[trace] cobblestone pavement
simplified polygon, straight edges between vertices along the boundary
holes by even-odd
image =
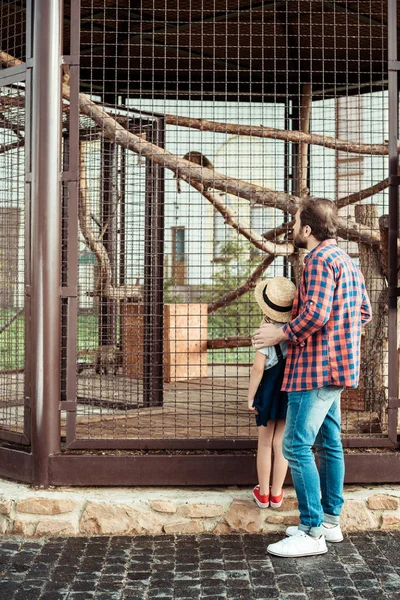
[[[281,537],[275,535],[179,536],[92,538],[79,538],[39,540],[12,538],[0,538],[0,600],[143,600],[148,599],[169,600],[173,599],[242,600],[329,600],[333,599],[400,600],[400,533],[351,534],[340,544],[330,545],[328,553],[322,556],[297,559],[284,559],[267,555],[265,546]]]

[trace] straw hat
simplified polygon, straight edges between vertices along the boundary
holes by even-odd
[[[286,278],[281,276],[277,276],[272,279],[262,280],[257,284],[254,292],[256,300],[265,315],[277,322],[289,322],[291,319],[293,302],[296,292],[296,287],[293,282]]]

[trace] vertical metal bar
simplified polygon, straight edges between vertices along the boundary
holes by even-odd
[[[24,396],[25,400],[24,415],[24,432],[26,437],[30,440],[32,423],[32,412],[31,400],[32,396],[31,387],[31,351],[32,347],[31,342],[31,238],[32,234],[31,225],[31,125],[32,95],[32,67],[28,67],[26,72],[25,89],[25,144],[24,148],[25,154],[25,192],[24,215],[25,219],[24,236],[24,259],[25,264],[24,281],[25,294],[24,295]],[[28,0],[26,14],[26,58],[28,62],[32,57],[32,30],[33,26],[32,19],[33,5],[33,0]]]
[[[69,217],[69,195],[68,182],[62,182],[62,193],[61,220],[62,224],[61,255],[61,285],[63,288],[68,286],[68,260],[69,234],[68,229]],[[61,389],[60,388],[61,400],[67,400],[67,347],[65,342],[68,338],[68,298],[62,297],[61,300],[61,350],[61,369],[60,373],[61,377],[60,383]],[[69,170],[69,156],[70,152],[69,143],[69,135],[67,131],[63,136],[62,165],[63,173]]]
[[[397,339],[397,308],[398,302],[397,291],[398,281],[397,270],[398,266],[397,249],[397,242],[399,234],[399,196],[398,173],[398,120],[399,100],[398,79],[399,73],[393,63],[397,60],[397,0],[388,0],[388,49],[389,71],[389,203],[389,216],[388,281],[389,303],[388,326],[388,394],[389,398],[388,415],[388,434],[390,439],[397,444],[397,408],[390,405],[398,400],[398,362]]]
[[[47,487],[49,483],[49,456],[60,451],[59,413],[58,408],[60,396],[60,304],[61,258],[60,254],[61,238],[61,191],[60,176],[61,154],[61,91],[60,68],[62,33],[61,26],[63,3],[58,0],[35,0],[33,23],[33,78],[32,101],[32,341],[32,397],[33,403],[32,426],[33,478],[34,485]]]
[[[144,361],[143,384],[143,400],[144,406],[161,406],[163,402],[163,345],[164,311],[163,275],[164,267],[164,169],[150,161],[146,161],[146,199],[145,222],[144,293]],[[150,140],[160,147],[164,147],[165,127],[164,119],[159,118],[153,125]]]
[[[70,53],[74,63],[70,67],[70,102],[68,144],[68,190],[67,194],[68,200],[68,216],[67,230],[68,244],[66,257],[67,263],[66,267],[67,285],[69,291],[67,309],[65,319],[67,324],[66,339],[66,398],[71,408],[71,402],[75,404],[75,410],[70,408],[67,412],[66,425],[66,440],[67,444],[76,438],[76,417],[77,383],[76,365],[77,361],[78,313],[78,300],[77,296],[78,280],[78,209],[79,165],[79,64],[80,36],[80,0],[71,0],[70,11]]]

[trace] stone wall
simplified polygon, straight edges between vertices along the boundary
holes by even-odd
[[[293,489],[286,489],[284,503],[280,509],[259,509],[252,500],[251,489],[232,487],[207,489],[197,488],[59,488],[55,490],[34,490],[24,485],[0,481],[0,534],[43,537],[52,536],[170,534],[193,534],[204,533],[226,534],[234,532],[260,533],[285,530],[286,526],[298,523],[297,501]],[[400,485],[382,487],[360,486],[347,486],[345,492],[345,504],[342,516],[343,530],[349,532],[371,530],[391,530],[400,529]]]

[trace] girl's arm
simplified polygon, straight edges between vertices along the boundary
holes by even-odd
[[[257,413],[257,409],[253,407],[254,397],[256,393],[262,378],[265,366],[266,356],[260,352],[257,351],[255,357],[253,365],[251,371],[248,390],[248,407],[251,412]]]

